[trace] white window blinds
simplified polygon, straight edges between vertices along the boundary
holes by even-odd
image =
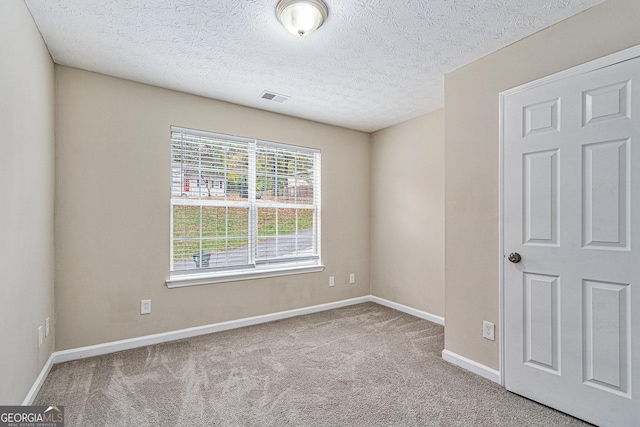
[[[320,225],[320,152],[313,149],[174,127],[171,129],[171,274],[255,268],[260,265],[277,267],[305,263],[318,263],[320,251],[319,245]]]

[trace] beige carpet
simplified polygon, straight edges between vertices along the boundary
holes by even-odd
[[[373,303],[372,302],[291,319],[55,365],[33,404],[65,406],[66,426],[429,426],[582,426],[588,424],[508,392],[498,385],[442,361],[443,327]]]

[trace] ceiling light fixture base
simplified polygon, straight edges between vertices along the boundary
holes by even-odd
[[[276,14],[279,20],[286,29],[292,34],[302,37],[310,35],[322,25],[328,16],[328,9],[325,3],[321,0],[280,0],[276,7]]]

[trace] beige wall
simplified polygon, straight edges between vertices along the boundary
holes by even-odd
[[[60,350],[373,294],[438,315],[446,315],[446,349],[498,369],[498,343],[481,339],[481,320],[498,323],[498,92],[640,43],[640,3],[636,0],[611,0],[445,76],[446,108],[371,135],[153,87],[56,65],[56,182],[55,186],[56,312],[55,348]],[[163,282],[169,275],[169,126],[181,126],[321,148],[323,157],[322,230],[324,272],[168,290]],[[0,55],[7,60],[0,62],[0,125],[3,130],[1,180],[8,183],[0,212],[0,255],[3,297],[0,301],[1,404],[20,403],[54,347],[53,333],[38,350],[36,329],[48,315],[53,322],[53,214],[54,66],[22,0],[0,1]],[[139,315],[139,300],[152,298],[153,314]],[[348,285],[348,273],[357,273],[357,285]],[[330,275],[336,276],[336,287],[327,287]]]
[[[371,294],[440,316],[444,315],[444,110],[439,110],[377,132],[372,135],[371,160]]]
[[[53,63],[23,0],[2,0],[0,5],[0,127],[2,134],[0,141],[0,181],[3,185],[0,206],[0,354],[0,405],[14,405],[22,402],[54,348],[54,332],[45,338],[42,346],[38,347],[37,327],[44,324],[47,317],[54,322],[54,258],[53,247],[54,171],[54,71]]]
[[[89,345],[335,301],[369,294],[369,134],[362,133],[167,90],[62,66],[56,66],[57,96],[56,270],[57,350]],[[170,129],[173,125],[320,148],[322,152],[322,259],[325,272],[173,289],[166,288],[164,281],[169,277],[169,237]],[[139,315],[140,299],[152,298],[152,315]],[[348,285],[348,273],[356,273],[356,285]],[[336,276],[336,287],[328,285],[330,275]]]
[[[481,335],[483,319],[498,324],[499,311],[498,222],[498,148],[498,96],[499,92],[640,43],[640,0],[610,0],[599,6],[595,7],[453,72],[445,76],[445,190],[446,227],[445,240],[446,314],[445,347],[449,350],[495,369],[499,369],[499,342],[484,340]]]

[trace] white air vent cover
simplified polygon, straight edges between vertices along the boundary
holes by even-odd
[[[273,93],[275,92],[264,91],[261,96],[262,99],[278,102],[278,103],[282,103],[291,98],[289,96]]]

